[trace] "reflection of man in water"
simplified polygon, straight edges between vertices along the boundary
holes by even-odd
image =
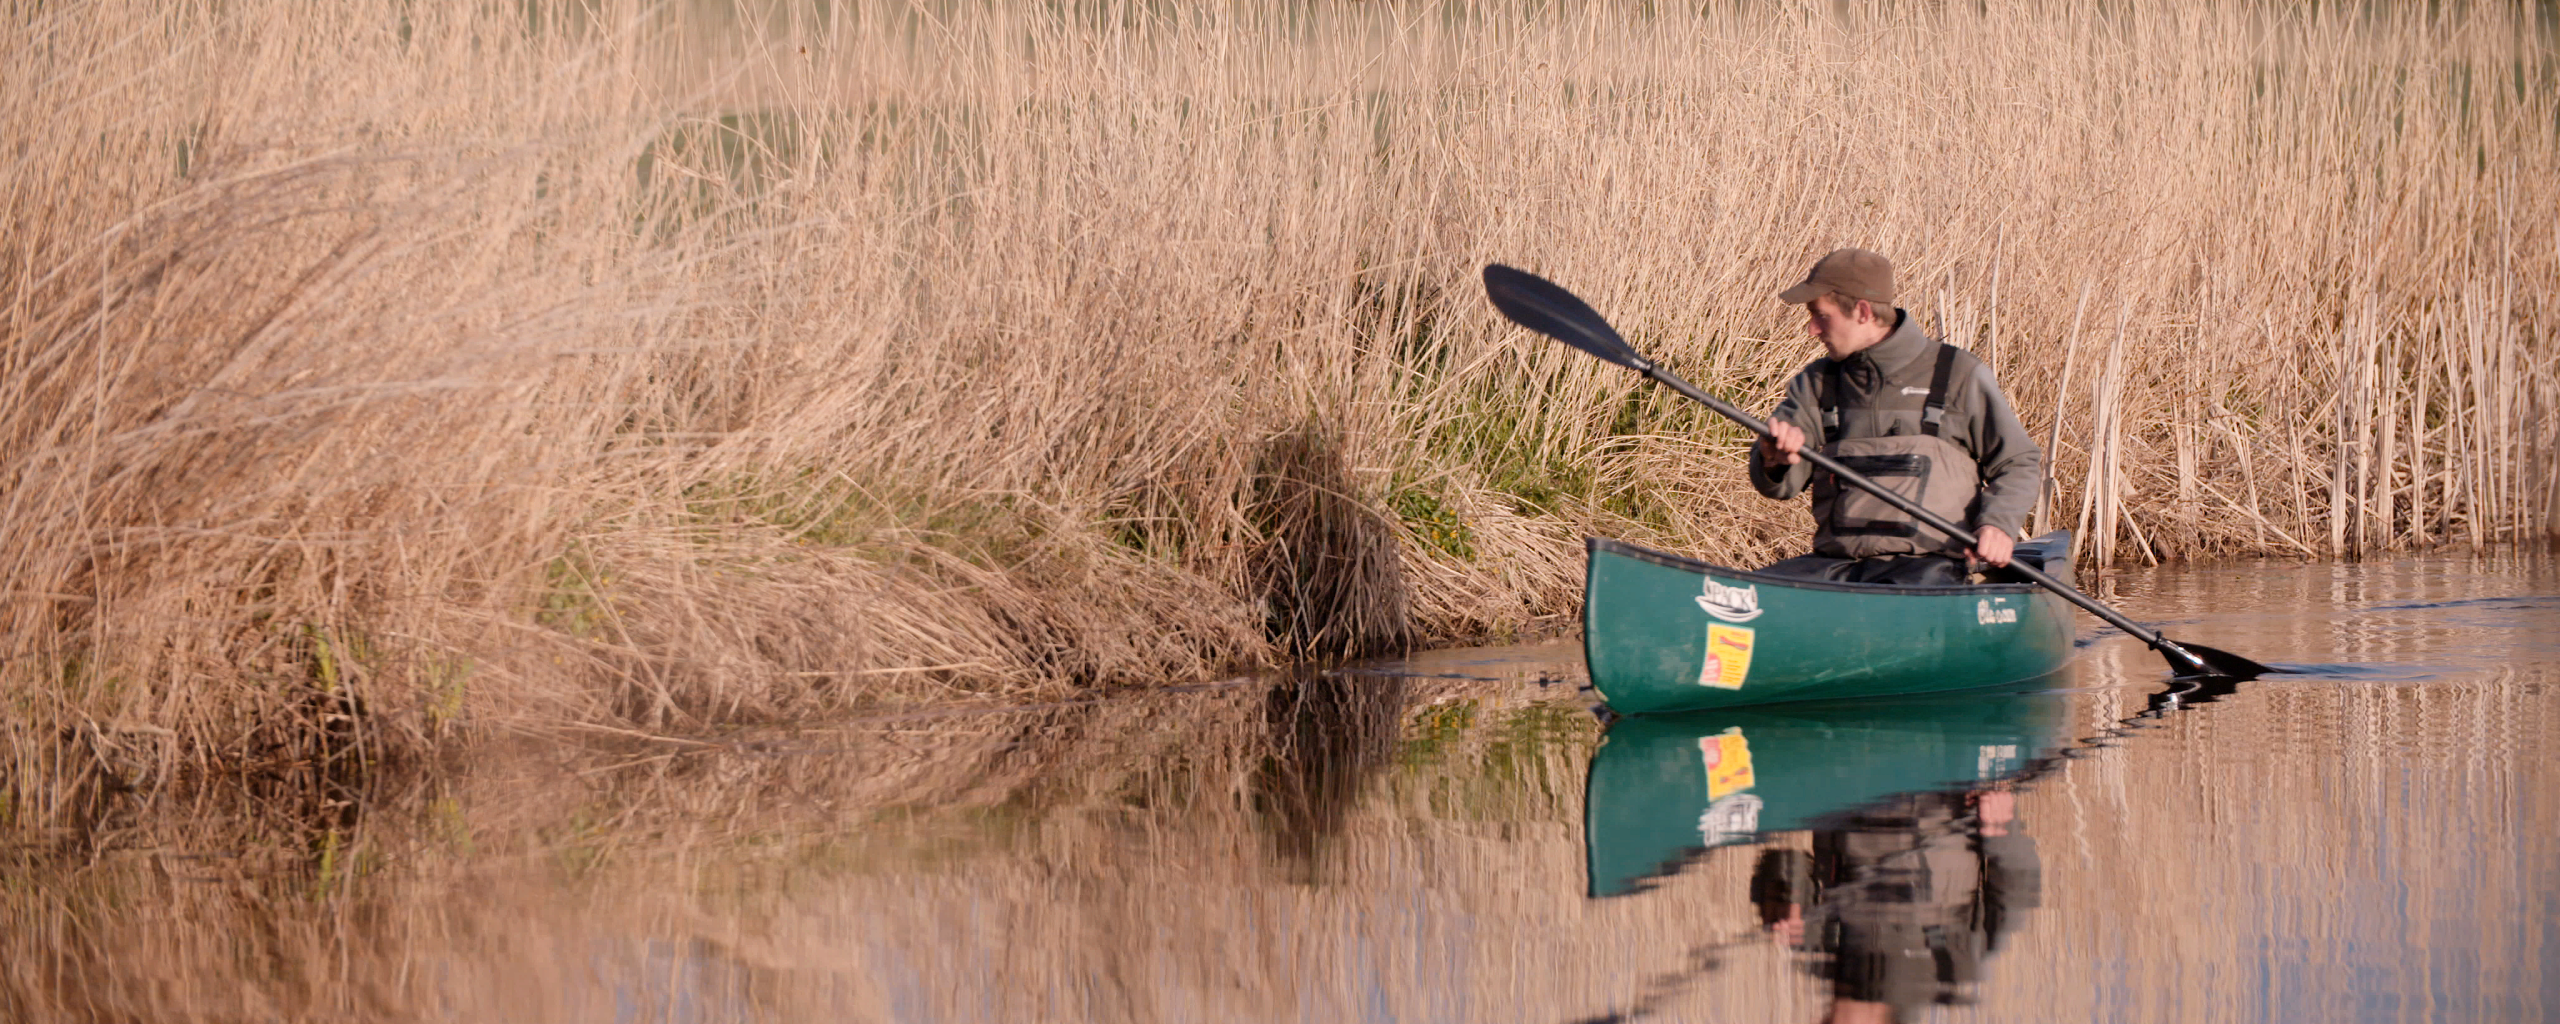
[[[1776,940],[1829,956],[1818,970],[1833,982],[1834,1000],[1824,1019],[1829,1024],[1913,1024],[1926,1004],[1964,1002],[1962,987],[1980,979],[1982,964],[2012,926],[2015,913],[2038,905],[2041,870],[2032,839],[2014,832],[2014,794],[2002,789],[1902,796],[1850,816],[1838,827],[1815,831],[1811,858],[1799,850],[1764,851],[1754,872],[1752,898]]]

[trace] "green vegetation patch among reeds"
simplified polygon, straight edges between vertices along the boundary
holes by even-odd
[[[2560,523],[2560,307],[2560,58],[2550,4],[1769,4],[1661,6],[1135,3],[418,5],[103,1],[19,6],[0,22],[8,155],[0,249],[0,696],[13,787],[102,764],[127,780],[380,756],[530,727],[695,731],[908,701],[1190,681],[1289,659],[1528,629],[1572,612],[1582,534],[1612,535],[1746,564],[1801,543],[1803,513],[1747,492],[1738,430],[1490,315],[1474,276],[1491,259],[1530,267],[1576,289],[1687,378],[1761,409],[1814,350],[1772,294],[1828,248],[1864,244],[1896,258],[1907,309],[1993,364],[2056,470],[2037,528],[2079,527],[2085,564],[2277,551],[2322,557],[2549,536]],[[74,802],[41,786],[7,796],[14,819],[44,821]]]

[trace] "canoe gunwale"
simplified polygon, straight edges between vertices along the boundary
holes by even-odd
[[[1996,583],[1941,585],[1914,585],[1844,582],[1743,570],[1692,559],[1607,538],[1586,537],[1586,554],[1605,552],[1694,573],[1739,579],[1786,588],[1829,591],[1876,596],[1938,597],[2042,593],[2045,589],[2033,583]]]

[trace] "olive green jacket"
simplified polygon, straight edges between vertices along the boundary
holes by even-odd
[[[1989,367],[1968,353],[1957,353],[1939,434],[1973,455],[1982,481],[1967,527],[1995,526],[2014,539],[2024,539],[2023,524],[2043,482],[2043,456],[2003,395]],[[1917,412],[1879,412],[1866,408],[1867,398],[1891,387],[1923,395],[1931,382],[1938,343],[1922,332],[1909,312],[1896,308],[1896,328],[1883,340],[1841,360],[1840,437],[1823,435],[1817,390],[1831,360],[1815,359],[1789,381],[1786,395],[1768,419],[1793,423],[1805,433],[1807,447],[1820,447],[1843,439],[1922,433]],[[1764,465],[1756,446],[1748,460],[1752,485],[1766,497],[1785,500],[1806,489],[1814,467],[1808,461],[1774,470]]]

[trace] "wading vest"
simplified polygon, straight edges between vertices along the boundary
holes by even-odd
[[[1847,468],[1954,523],[1965,524],[1980,486],[1975,456],[1941,434],[1948,391],[1959,352],[1941,342],[1925,390],[1891,372],[1862,406],[1883,422],[1886,435],[1844,437],[1839,403],[1846,391],[1837,360],[1829,363],[1817,387],[1823,436],[1831,441],[1821,450]],[[1812,479],[1812,509],[1816,524],[1814,553],[1842,558],[1924,553],[1961,554],[1965,546],[1855,486],[1842,484],[1829,472],[1817,469]]]

